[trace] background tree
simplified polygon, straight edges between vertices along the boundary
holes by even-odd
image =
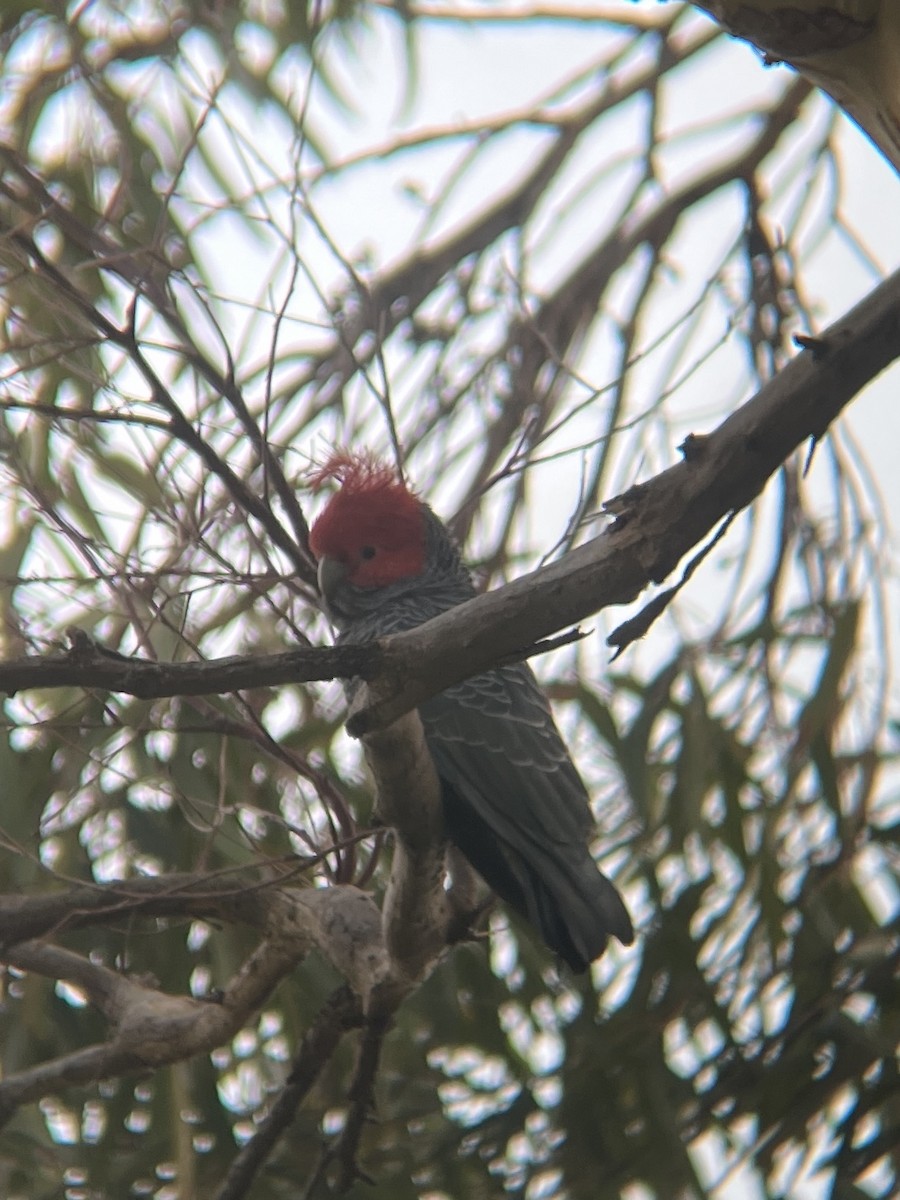
[[[247,3],[239,6],[6,5],[2,19],[2,592],[4,718],[0,937],[4,974],[1,1194],[102,1197],[319,1196],[369,1176],[371,1197],[893,1195],[898,1156],[896,730],[888,629],[896,614],[888,517],[851,425],[825,426],[861,385],[900,352],[894,278],[831,334],[810,336],[877,285],[900,195],[895,178],[810,84],[788,71],[763,72],[751,53],[684,6],[605,4],[580,8],[348,5],[325,9]],[[354,659],[327,652],[306,542],[309,464],[336,442],[392,456],[450,522],[487,589],[548,563],[578,602],[562,616],[533,581],[477,605],[480,643],[520,649],[645,583],[683,584],[679,598],[658,588],[613,618],[616,665],[596,634],[536,660],[598,808],[597,856],[625,893],[641,934],[633,950],[612,948],[585,979],[559,973],[535,939],[495,911],[464,933],[477,899],[464,872],[444,892],[434,828],[409,824],[410,777],[428,818],[436,798],[411,717],[378,732],[378,715],[462,658],[451,621],[432,639]],[[374,690],[367,724],[381,807],[402,829],[393,839],[373,820],[374,789],[348,736],[339,685],[313,682],[363,672]],[[807,434],[816,452],[789,458],[759,502],[744,469],[755,454],[776,463]],[[761,404],[702,441],[760,387]],[[707,529],[706,546],[666,579]]]
[[[706,11],[736,36],[743,37],[760,49],[769,63],[789,62],[807,78],[832,96],[854,118],[895,167],[900,169],[900,139],[897,132],[900,125],[900,11],[888,0],[749,0],[698,0],[697,7]]]

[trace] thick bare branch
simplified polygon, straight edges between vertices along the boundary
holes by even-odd
[[[695,6],[703,9],[733,35],[746,39],[761,50],[769,63],[787,62],[831,96],[856,121],[898,171],[900,166],[900,10],[894,0],[861,0],[853,5],[837,0],[694,0]]]
[[[173,996],[92,963],[68,950],[31,941],[4,951],[3,958],[12,966],[71,981],[84,988],[92,1001],[100,1007],[114,1029],[110,1042],[71,1054],[14,1075],[0,1083],[0,1123],[20,1105],[34,1100],[63,1085],[82,1084],[186,1059],[210,1051],[232,1038],[264,1001],[278,981],[302,959],[312,943],[301,929],[295,939],[287,938],[283,927],[278,937],[263,940],[236,973],[223,992],[221,1002],[214,1003],[183,996]]]
[[[91,1003],[101,1011],[108,1020],[114,1022],[119,1019],[131,995],[130,989],[135,987],[127,977],[68,949],[37,941],[28,941],[2,952],[2,957],[7,963],[21,970],[34,972],[55,980],[65,980],[83,990]]]
[[[419,627],[370,646],[302,650],[250,659],[236,657],[208,663],[161,664],[111,655],[80,641],[69,655],[0,663],[0,689],[11,692],[30,687],[84,686],[124,692],[144,697],[222,692],[253,686],[338,677],[379,678],[379,698],[354,715],[348,727],[357,736],[385,727],[444,687],[494,665],[538,652],[540,640],[611,605],[631,602],[646,585],[663,581],[686,554],[724,517],[745,507],[760,493],[768,479],[806,438],[821,439],[830,424],[863,386],[900,355],[900,273],[896,273],[807,347],[782,372],[710,434],[687,440],[684,460],[607,505],[616,520],[611,529],[552,564],[460,606]]]
[[[146,699],[170,696],[222,694],[252,687],[270,687],[290,683],[353,677],[372,678],[383,668],[380,646],[342,646],[292,650],[284,653],[249,657],[236,656],[204,662],[171,663],[124,657],[99,646],[80,633],[71,650],[63,654],[29,657],[0,663],[0,691],[12,694],[28,688],[79,687],[120,692]]]
[[[378,1021],[391,1013],[415,982],[395,968],[383,947],[381,914],[370,896],[356,888],[336,886],[326,889],[270,887],[251,892],[198,877],[165,877],[136,881],[136,891],[129,896],[129,884],[71,890],[54,897],[0,897],[0,933],[4,946],[1,958],[12,967],[74,982],[101,1009],[115,1031],[109,1042],[24,1071],[0,1083],[0,1122],[21,1105],[65,1084],[82,1084],[183,1060],[211,1050],[229,1040],[250,1019],[281,979],[316,945],[347,979],[359,1016],[375,1002]],[[123,910],[146,915],[173,913],[248,919],[266,935],[230,979],[217,1002],[169,995],[60,947],[33,939],[21,942],[16,936],[24,929],[48,933],[122,916]]]
[[[818,338],[810,340],[808,348],[709,435],[687,439],[683,461],[606,505],[616,520],[608,531],[549,565],[382,643],[394,693],[354,715],[348,727],[357,737],[393,720],[434,693],[503,659],[523,654],[540,639],[611,605],[631,602],[647,584],[663,582],[680,561],[722,518],[745,507],[761,492],[769,478],[805,439],[820,440],[830,424],[866,383],[900,355],[900,275],[898,271]]]
[[[365,740],[366,755],[376,783],[379,816],[396,831],[394,854],[383,911],[384,942],[393,967],[402,980],[419,981],[447,945],[448,932],[454,916],[444,884],[446,871],[444,830],[440,786],[417,713],[410,712],[388,728],[371,733]],[[390,997],[382,995],[380,1003],[392,1003]]]
[[[79,1050],[13,1075],[0,1083],[0,1129],[4,1126],[21,1106],[33,1102],[66,1086],[81,1085],[106,1078],[112,1078],[143,1069],[142,1064],[132,1058],[128,1052],[110,1043],[102,1043]]]

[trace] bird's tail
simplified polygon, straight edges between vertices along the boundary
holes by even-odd
[[[613,884],[598,870],[586,846],[578,844],[563,848],[526,841],[527,853],[501,840],[458,792],[450,793],[445,783],[444,808],[447,831],[453,841],[500,898],[538,930],[547,946],[558,954],[575,972],[582,972],[602,953],[611,935],[627,946],[633,941],[634,932],[627,909]]]
[[[585,860],[574,868],[562,868],[554,862],[549,868],[538,872],[529,864],[521,862],[522,890],[525,907],[523,914],[539,929],[545,942],[576,972],[582,972],[605,950],[609,937],[614,936],[626,946],[634,940],[633,926],[622,899],[611,881],[598,870],[586,851]]]

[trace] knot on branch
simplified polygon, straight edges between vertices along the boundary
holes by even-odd
[[[126,1051],[147,1066],[157,1066],[176,1061],[193,1051],[199,1036],[203,1040],[209,1024],[218,1024],[222,1021],[211,1006],[193,998],[176,996],[134,985],[128,997],[122,996],[113,1045],[117,1048]]]

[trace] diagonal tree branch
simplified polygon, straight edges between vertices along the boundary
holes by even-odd
[[[390,1023],[386,1017],[372,1018],[364,1027],[360,1041],[354,1073],[348,1092],[349,1108],[344,1126],[334,1150],[334,1156],[339,1163],[337,1190],[342,1193],[348,1191],[357,1179],[370,1184],[375,1182],[360,1169],[357,1158],[365,1122],[374,1108],[374,1090],[383,1042]]]
[[[491,666],[540,652],[542,640],[611,605],[631,602],[647,584],[662,582],[719,521],[749,504],[786,459],[807,439],[818,440],[860,389],[900,355],[900,272],[894,274],[819,337],[803,341],[806,347],[782,372],[708,435],[688,438],[683,446],[684,460],[606,505],[615,522],[609,530],[551,564],[454,609],[417,628],[364,647],[332,647],[251,658],[236,657],[205,663],[155,663],[113,655],[80,638],[68,655],[22,659],[0,664],[0,689],[9,692],[31,687],[84,686],[146,697],[224,692],[248,687],[337,677],[379,679],[378,695],[351,718],[348,728],[357,736],[382,728],[447,686]]]
[[[27,1069],[0,1082],[0,1125],[21,1105],[36,1100],[62,1085],[84,1084],[182,1060],[212,1050],[233,1036],[262,1004],[277,982],[303,957],[313,944],[305,929],[297,928],[292,938],[284,932],[263,939],[229,981],[218,1004],[185,996],[174,996],[102,967],[61,947],[30,941],[3,950],[3,959],[13,967],[75,982],[102,1011],[113,1029],[109,1041]]]
[[[721,519],[749,505],[787,458],[807,439],[819,440],[836,417],[862,388],[900,355],[900,272],[896,272],[818,338],[803,340],[808,348],[709,435],[688,437],[682,448],[684,460],[609,502],[605,508],[616,519],[609,530],[551,564],[382,643],[387,671],[383,698],[354,715],[347,727],[356,737],[388,723],[438,691],[497,662],[528,651],[537,641],[610,605],[631,602],[647,584],[663,582],[682,559]]]
[[[694,6],[702,9],[733,35],[744,39],[762,50],[768,64],[786,62],[827,93],[855,120],[894,167],[900,171],[900,9],[895,0],[861,0],[849,4],[842,0],[693,0]]]
[[[399,831],[388,900],[382,915],[370,895],[353,886],[288,887],[279,878],[239,877],[169,876],[74,888],[49,896],[0,895],[0,959],[13,967],[75,982],[104,1014],[114,1031],[109,1041],[25,1070],[0,1082],[0,1125],[19,1107],[63,1085],[82,1084],[186,1059],[215,1048],[234,1035],[256,1011],[274,987],[315,946],[346,980],[352,1011],[344,1005],[313,1027],[302,1087],[291,1090],[260,1144],[236,1169],[223,1195],[236,1195],[266,1157],[284,1125],[285,1113],[296,1108],[344,1031],[364,1019],[371,1030],[386,1030],[396,1009],[431,969],[457,930],[461,917],[444,890],[444,846],[439,785],[415,713],[390,730],[371,736],[367,749],[381,790],[381,811]],[[169,995],[45,940],[74,928],[120,920],[124,914],[202,916],[251,924],[262,934],[260,942],[231,978],[217,1003]],[[355,1157],[368,1097],[360,1095],[356,1133],[340,1157],[346,1171]]]
[[[291,1072],[286,1083],[254,1136],[233,1159],[215,1200],[240,1200],[245,1197],[253,1179],[269,1157],[295,1117],[298,1108],[308,1094],[345,1032],[362,1023],[362,1016],[358,1002],[348,987],[342,987],[333,992],[304,1035],[294,1059]]]

